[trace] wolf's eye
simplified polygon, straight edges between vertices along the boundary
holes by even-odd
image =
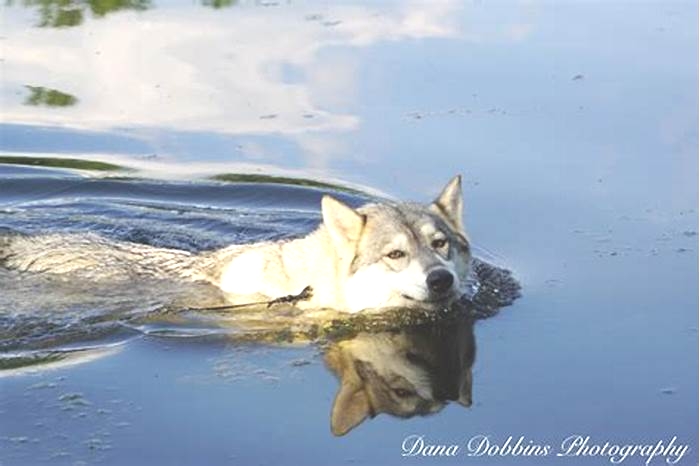
[[[437,238],[439,239],[434,239],[431,243],[432,248],[437,249],[441,249],[446,246],[447,242],[447,240],[443,238]]]
[[[395,260],[402,258],[406,256],[406,252],[397,249],[392,251],[388,253],[386,257],[390,259]]]
[[[406,398],[412,395],[412,393],[408,390],[400,388],[396,388],[398,389],[393,389],[394,394],[400,398]]]

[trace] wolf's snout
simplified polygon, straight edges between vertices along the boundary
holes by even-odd
[[[452,287],[454,280],[452,273],[443,268],[434,270],[428,274],[426,281],[429,290],[432,293],[441,295],[447,293]]]

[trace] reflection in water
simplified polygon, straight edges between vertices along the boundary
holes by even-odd
[[[216,9],[228,7],[236,4],[238,0],[202,0],[202,5]]]
[[[112,171],[127,170],[126,168],[116,165],[108,163],[91,160],[68,158],[42,157],[28,157],[0,156],[0,164],[32,166],[61,168],[81,170],[104,171]]]
[[[39,15],[38,27],[52,27],[56,28],[77,26],[83,23],[86,12],[90,11],[94,17],[103,17],[109,13],[124,10],[135,10],[140,11],[145,10],[151,7],[151,0],[23,0],[22,5],[28,7],[36,7]],[[8,5],[12,6],[14,4],[13,0],[8,0]]]
[[[343,132],[357,128],[360,120],[346,104],[355,98],[357,63],[338,53],[331,61],[325,52],[339,47],[365,48],[384,41],[455,36],[455,2],[344,5],[331,9],[309,6],[301,8],[221,8],[230,0],[203,0],[215,10],[165,3],[160,9],[147,0],[29,0],[25,5],[39,8],[45,26],[84,22],[81,27],[28,29],[25,15],[18,9],[9,8],[3,11],[3,33],[12,44],[4,49],[3,87],[9,91],[1,105],[3,122],[98,130],[148,129],[149,138],[168,130],[256,135],[289,135],[311,154],[326,158],[337,149],[337,139],[317,132]],[[14,91],[28,82],[27,78],[80,96],[81,104],[71,112],[48,112],[44,109],[26,106],[15,98]],[[258,141],[249,156],[258,161],[274,154]],[[283,30],[285,40],[271,42],[270,35]],[[101,21],[87,21],[88,10],[95,16],[107,16]],[[71,20],[55,18],[59,13],[77,16]],[[105,15],[121,9],[122,14]]]
[[[60,91],[39,86],[34,86],[26,85],[25,87],[29,90],[30,94],[26,99],[24,103],[25,105],[38,106],[40,105],[54,107],[61,107],[74,106],[79,100],[74,96]]]
[[[326,364],[339,379],[340,387],[334,401],[331,416],[331,430],[336,435],[344,435],[366,419],[384,413],[404,418],[420,415],[428,415],[440,411],[448,401],[456,401],[467,408],[472,402],[472,368],[476,350],[473,329],[473,320],[466,316],[462,315],[432,323],[402,329],[377,333],[362,332],[351,339],[332,344],[325,354]]]

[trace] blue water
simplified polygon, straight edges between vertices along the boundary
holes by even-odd
[[[240,344],[220,334],[174,338],[123,327],[85,337],[81,315],[116,316],[159,304],[149,290],[172,296],[179,291],[147,286],[108,291],[87,283],[69,292],[46,293],[46,284],[22,281],[1,271],[4,346],[18,352],[59,345],[94,348],[92,360],[6,372],[0,379],[0,464],[412,464],[425,463],[611,465],[607,456],[557,457],[560,443],[570,435],[590,436],[593,443],[640,444],[675,441],[691,448],[677,464],[698,464],[698,119],[697,4],[690,2],[429,2],[341,3],[236,2],[218,9],[199,3],[171,1],[134,9],[135,3],[115,3],[103,14],[80,1],[62,9],[81,12],[52,16],[37,5],[12,3],[3,6],[0,156],[64,157],[107,162],[133,169],[128,172],[94,172],[0,164],[0,225],[29,233],[93,231],[117,238],[199,250],[245,240],[287,237],[311,230],[318,220],[319,189],[294,186],[218,183],[207,177],[229,172],[309,178],[398,199],[429,201],[456,172],[464,175],[466,228],[483,258],[512,270],[522,285],[522,297],[492,318],[477,322],[472,408],[451,403],[434,416],[401,419],[381,414],[339,438],[329,432],[331,406],[338,386],[317,345]],[[479,434],[501,445],[510,436],[553,448],[547,456],[467,457],[465,442]],[[460,444],[458,457],[402,457],[402,441],[414,433],[435,444]],[[24,340],[12,339],[12,323],[30,313],[37,330]],[[365,196],[338,192],[346,201],[361,203]],[[647,459],[634,455],[621,464],[644,464]],[[45,338],[50,330],[63,336],[58,341]]]

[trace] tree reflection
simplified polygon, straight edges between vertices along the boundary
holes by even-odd
[[[23,0],[19,2],[15,0],[6,0],[6,5],[11,6],[17,3],[29,8],[37,8],[39,15],[39,21],[37,26],[58,28],[78,26],[83,22],[89,11],[94,18],[100,18],[105,16],[109,13],[125,10],[143,11],[153,7],[151,0]],[[239,0],[200,0],[203,6],[218,9],[229,7],[237,4]]]
[[[224,8],[229,7],[236,4],[238,0],[201,0],[202,6],[210,7],[216,9]]]
[[[123,10],[131,10],[142,11],[152,7],[151,0],[22,0],[21,4],[26,7],[37,8],[39,13],[39,27],[70,27],[80,25],[89,11],[93,17],[101,18],[110,13]],[[11,6],[16,2],[13,0],[7,0],[7,5]]]
[[[24,86],[29,90],[30,94],[25,100],[24,105],[37,106],[66,107],[75,105],[79,100],[74,96],[60,91],[39,86],[28,86]]]

